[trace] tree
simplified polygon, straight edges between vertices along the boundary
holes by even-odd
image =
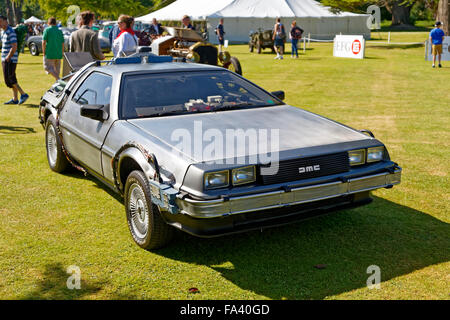
[[[392,25],[411,24],[410,15],[411,9],[415,1],[393,0],[395,1],[389,0],[383,0],[384,6],[392,15]]]
[[[104,19],[108,18],[113,19],[117,18],[120,14],[125,13],[131,15],[138,15],[147,10],[140,1],[130,0],[75,0],[68,2],[65,0],[37,0],[47,16],[53,16],[60,20],[65,22],[72,13],[66,11],[70,5],[75,5],[79,7],[81,11],[89,10],[95,12],[96,14]]]
[[[152,11],[158,10],[176,1],[177,0],[155,0],[150,2],[153,2]]]
[[[449,27],[450,19],[450,1],[448,0],[440,0],[438,5],[437,16],[437,20],[441,21],[443,24],[443,29],[446,34],[446,35],[450,35],[450,25]]]
[[[387,9],[392,15],[392,25],[410,24],[410,14],[411,8],[416,1],[417,0],[323,0],[322,3],[331,7],[338,11],[342,10],[345,11],[360,11],[366,6],[370,4],[376,4]]]
[[[6,14],[8,18],[9,23],[13,25],[15,25],[19,24],[22,18],[22,11],[21,9],[23,4],[23,0],[6,0],[5,3]]]

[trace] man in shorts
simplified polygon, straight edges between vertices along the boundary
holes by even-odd
[[[1,41],[2,41],[1,58],[4,79],[6,86],[12,89],[13,94],[13,98],[5,103],[9,105],[16,104],[23,104],[30,97],[22,89],[19,85],[17,81],[16,74],[16,69],[18,61],[18,46],[16,33],[8,23],[7,17],[0,15]],[[22,94],[21,95],[19,100],[18,94]]]
[[[438,54],[439,68],[441,68],[442,67],[441,62],[442,49],[442,45],[445,35],[444,31],[441,29],[442,25],[441,21],[437,21],[435,25],[435,27],[430,33],[430,39],[432,43],[432,47],[433,63],[432,67],[435,68],[436,57]]]
[[[44,57],[44,68],[47,73],[52,75],[57,81],[60,77],[61,60],[63,56],[64,46],[64,37],[61,30],[57,27],[57,23],[56,18],[53,17],[48,19],[48,23],[49,27],[44,30],[43,37],[43,43],[42,45]]]
[[[276,18],[276,25],[275,23],[273,32],[274,48],[277,55],[274,59],[278,59],[283,60],[284,42],[286,35],[285,30],[280,18]]]

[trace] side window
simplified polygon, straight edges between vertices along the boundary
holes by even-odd
[[[110,104],[111,93],[112,83],[112,77],[98,72],[94,72],[86,78],[78,89],[73,96],[72,100],[76,103],[80,105],[105,105]]]

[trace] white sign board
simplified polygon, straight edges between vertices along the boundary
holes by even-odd
[[[361,59],[365,58],[364,57],[365,51],[365,41],[363,36],[342,35],[336,35],[334,39],[333,56],[338,57]]]
[[[445,36],[444,39],[442,46],[442,53],[441,60],[444,61],[450,61],[450,36]],[[428,38],[427,42],[426,51],[426,57],[427,61],[432,61],[433,57],[432,56],[432,44],[430,40]]]

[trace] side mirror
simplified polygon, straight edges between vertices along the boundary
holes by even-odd
[[[109,116],[107,109],[108,109],[108,105],[83,105],[80,110],[80,114],[82,117],[86,117],[94,120],[101,121],[107,120]]]
[[[283,101],[285,98],[285,92],[283,91],[275,91],[270,93],[279,99]]]

